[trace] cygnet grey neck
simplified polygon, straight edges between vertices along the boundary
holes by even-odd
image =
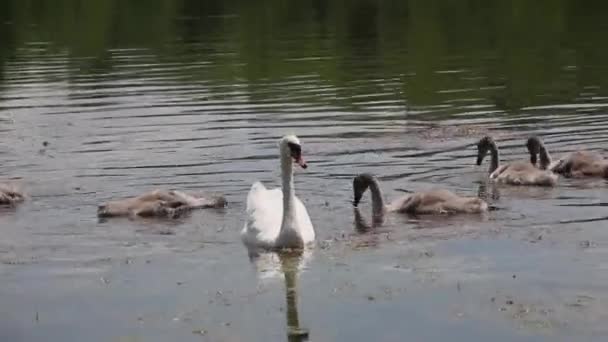
[[[540,142],[540,147],[539,151],[540,159],[540,165],[539,165],[541,169],[546,170],[551,163],[552,163],[552,159],[544,144],[545,143]]]
[[[384,200],[382,192],[380,188],[379,182],[376,177],[372,177],[369,181],[369,188],[371,193],[372,201],[372,213],[374,216],[383,215],[385,211],[385,207]]]
[[[491,162],[490,160],[489,172],[490,174],[494,172],[499,166],[499,153],[498,148],[495,142],[493,140],[490,144]]]

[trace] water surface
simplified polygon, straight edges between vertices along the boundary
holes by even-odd
[[[3,1],[0,8],[0,176],[21,183],[31,197],[22,207],[0,211],[0,301],[0,341],[165,341],[252,341],[303,340],[302,328],[312,341],[428,341],[453,340],[538,341],[605,340],[608,308],[606,181],[562,180],[555,189],[496,187],[486,183],[486,166],[475,167],[475,141],[488,132],[496,138],[504,161],[526,158],[524,144],[528,135],[540,134],[554,156],[581,148],[604,152],[608,122],[608,63],[604,2],[549,1],[512,3],[465,1],[432,4],[422,1],[204,1],[48,1]],[[297,194],[307,204],[320,244],[301,258],[268,256],[253,264],[237,236],[244,222],[245,197],[253,181],[260,180],[270,187],[279,186],[277,138],[290,132],[299,135],[310,168],[296,173]],[[499,209],[481,217],[421,218],[390,216],[384,226],[369,229],[357,224],[350,202],[352,177],[361,171],[377,174],[387,197],[440,186],[464,195],[482,196]],[[157,187],[224,194],[230,203],[227,209],[199,211],[175,221],[121,220],[98,221],[95,214],[97,204],[108,199],[134,195]],[[369,197],[362,204],[362,218],[370,220]]]

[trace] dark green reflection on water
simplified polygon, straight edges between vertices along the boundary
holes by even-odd
[[[352,106],[357,95],[380,94],[376,99],[416,106],[441,104],[459,97],[453,93],[466,90],[466,98],[482,98],[486,104],[511,112],[525,106],[574,102],[589,86],[601,95],[608,86],[608,47],[605,41],[608,31],[605,19],[608,12],[608,3],[601,1],[551,0],[531,1],[498,1],[460,0],[429,2],[422,0],[373,1],[369,0],[320,1],[170,0],[8,0],[0,3],[0,71],[6,79],[7,62],[44,57],[20,52],[32,42],[48,42],[44,53],[66,53],[71,65],[69,79],[84,74],[98,74],[114,71],[116,60],[110,58],[112,49],[142,49],[161,63],[191,64],[204,61],[210,63],[204,68],[174,69],[175,79],[181,82],[205,82],[228,85],[238,80],[255,89],[295,76],[314,75],[317,83],[335,89],[333,105]],[[254,99],[272,98],[277,93],[256,91]],[[318,98],[312,93],[304,101],[313,102]],[[392,80],[390,85],[370,80]],[[365,81],[353,88],[351,82]]]

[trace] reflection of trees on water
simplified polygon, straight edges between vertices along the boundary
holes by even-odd
[[[190,67],[173,69],[174,79],[184,82],[206,82],[223,85],[242,79],[254,95],[261,100],[296,94],[303,101],[357,106],[356,95],[378,94],[373,100],[415,105],[437,105],[460,99],[463,94],[449,90],[468,89],[466,98],[478,98],[499,109],[510,111],[526,106],[566,101],[577,97],[586,86],[595,86],[600,92],[608,88],[608,68],[600,68],[608,60],[603,13],[608,9],[607,2],[585,3],[573,0],[537,1],[444,1],[431,3],[421,0],[290,1],[266,0],[254,2],[242,0],[160,0],[138,1],[104,0],[45,0],[29,1],[7,0],[0,3],[0,39],[0,74],[4,65],[32,42],[53,42],[46,48],[48,56],[64,51],[73,64],[74,75],[110,72],[125,61],[116,55],[149,55],[159,63],[173,63]],[[309,74],[311,82],[332,87],[331,97],[285,87],[273,87],[274,82]],[[41,58],[42,52],[22,58]],[[206,66],[192,67],[202,61],[209,62]],[[376,80],[353,85],[360,79]],[[149,67],[142,63],[141,72],[148,72]],[[120,77],[133,77],[130,72]]]

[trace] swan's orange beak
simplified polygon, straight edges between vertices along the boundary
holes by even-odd
[[[308,168],[307,167],[307,164],[303,157],[301,155],[295,158],[295,162],[301,167],[304,169]]]

